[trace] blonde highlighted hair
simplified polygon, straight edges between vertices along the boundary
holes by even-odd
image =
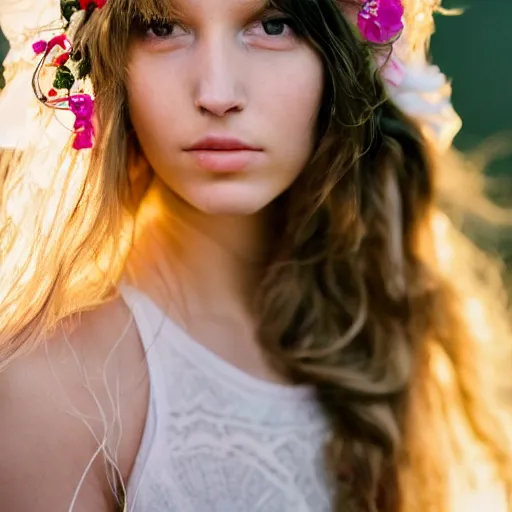
[[[474,181],[454,152],[437,161],[417,126],[390,101],[380,80],[368,67],[370,48],[358,40],[335,0],[312,0],[306,3],[273,1],[296,21],[302,37],[318,49],[328,78],[320,111],[316,149],[303,173],[282,199],[279,235],[258,296],[261,344],[277,369],[293,381],[313,385],[332,427],[331,464],[337,487],[335,511],[393,512],[469,510],[468,503],[453,498],[497,496],[494,510],[507,509],[512,472],[505,405],[498,400],[497,364],[512,344],[512,337],[498,265],[461,234],[439,207],[438,199],[462,209],[456,197],[460,189],[448,186],[451,176]],[[97,96],[98,138],[92,153],[73,153],[66,137],[48,133],[48,125],[59,131],[53,113],[41,109],[33,133],[27,132],[23,154],[3,154],[0,163],[0,368],[42,343],[57,326],[69,316],[98,306],[113,297],[129,256],[140,200],[152,175],[130,131],[125,92],[126,55],[132,21],[167,16],[168,3],[160,0],[111,0],[77,31],[77,45],[94,62],[91,79]],[[488,205],[477,186],[470,199]],[[508,217],[501,214],[501,229],[509,229]],[[473,490],[470,476],[479,480]]]

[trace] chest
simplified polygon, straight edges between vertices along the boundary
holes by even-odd
[[[127,483],[127,512],[220,512],[285,511],[296,512],[328,511],[332,502],[332,483],[325,469],[325,449],[329,434],[328,424],[311,388],[293,386],[256,376],[221,356],[203,343],[196,342],[197,332],[193,337],[137,295],[132,311],[141,336],[147,370],[149,393],[146,420],[134,465]]]
[[[170,511],[223,511],[283,511],[304,512],[329,510],[331,499],[329,477],[325,469],[325,447],[328,435],[325,421],[315,401],[300,391],[289,396],[278,393],[275,387],[250,391],[242,382],[235,384],[236,376],[220,379],[174,353],[170,371],[154,382],[151,394],[148,420],[137,461],[129,483],[128,496],[129,512]]]

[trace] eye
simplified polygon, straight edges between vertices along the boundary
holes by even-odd
[[[273,36],[282,35],[286,30],[289,26],[287,24],[285,19],[281,18],[276,18],[272,19],[268,19],[261,22],[263,29],[267,35]]]
[[[147,30],[148,33],[151,33],[157,37],[166,37],[172,35],[174,30],[174,26],[172,23],[156,22],[152,22],[149,26]]]
[[[278,16],[268,17],[255,23],[249,28],[248,33],[253,36],[266,37],[268,36],[273,37],[286,37],[296,35],[292,27],[292,19],[282,16]]]
[[[171,37],[175,37],[186,33],[186,30],[178,23],[166,20],[153,20],[144,25],[141,30],[144,36],[150,38],[154,38],[163,39]]]

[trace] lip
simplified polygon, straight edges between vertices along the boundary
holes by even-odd
[[[208,136],[203,138],[184,151],[191,156],[199,167],[208,171],[218,173],[231,173],[243,171],[261,161],[263,154],[263,149],[258,147],[253,146],[238,139],[230,137],[216,136]]]
[[[208,136],[201,139],[191,146],[185,149],[185,151],[262,151],[262,148],[252,146],[236,138],[220,136]]]

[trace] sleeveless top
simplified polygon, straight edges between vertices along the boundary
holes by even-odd
[[[127,512],[328,512],[331,508],[334,488],[325,468],[325,445],[329,432],[326,421],[311,388],[286,386],[263,381],[242,371],[199,344],[159,309],[149,298],[134,288],[123,286],[122,295],[132,313],[145,350],[150,380],[150,399],[144,435],[127,488]]]

